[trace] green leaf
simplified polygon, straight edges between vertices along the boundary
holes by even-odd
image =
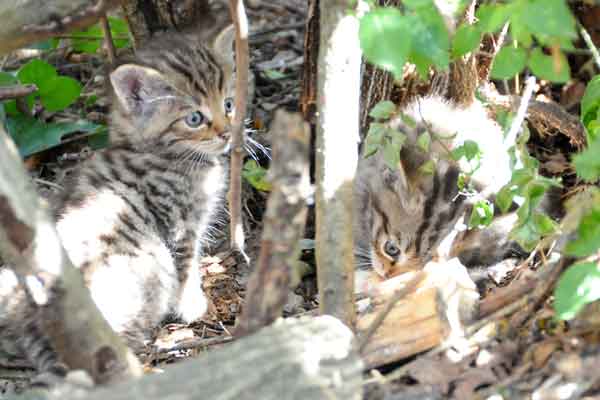
[[[248,160],[244,165],[242,172],[242,176],[256,189],[262,191],[270,191],[272,187],[270,183],[266,179],[267,170],[257,164],[256,160]]]
[[[387,100],[385,101],[381,101],[376,104],[370,111],[369,116],[379,119],[384,119],[384,120],[388,119],[393,115],[396,110],[396,105],[392,102]]]
[[[21,156],[25,157],[38,152],[43,151],[58,145],[64,135],[76,132],[91,132],[101,127],[100,126],[89,122],[63,123],[45,123],[39,120],[26,116],[21,116],[12,117],[7,119],[7,130],[17,145]]]
[[[505,46],[499,51],[494,60],[491,72],[491,76],[495,79],[509,79],[521,72],[526,64],[527,55],[524,49],[519,47]]]
[[[473,26],[474,25],[462,24],[458,29],[455,34],[452,45],[452,56],[455,58],[462,56],[476,49],[479,45],[481,37],[481,34],[477,27]]]
[[[455,161],[459,161],[463,157],[468,161],[477,159],[481,156],[481,152],[478,145],[475,141],[471,140],[465,140],[462,145],[455,148],[452,152],[452,156]]]
[[[580,222],[578,229],[578,234],[577,239],[567,244],[566,249],[566,253],[579,257],[586,257],[596,252],[600,247],[600,210],[594,208],[592,211],[584,216]]]
[[[431,0],[422,1],[422,6],[414,8],[414,14],[405,16],[410,27],[412,45],[410,53],[410,61],[414,63],[422,78],[425,79],[427,75],[429,67],[434,66],[443,70],[447,69],[449,65],[449,56],[450,42],[447,29],[444,20]]]
[[[362,51],[367,60],[393,73],[396,79],[401,79],[402,75],[402,71],[411,47],[411,31],[406,19],[397,8],[389,7],[385,8],[376,8],[363,16],[360,21],[359,34],[359,38]]]
[[[527,218],[523,224],[519,224],[512,229],[509,235],[512,239],[516,241],[523,249],[529,252],[533,250],[537,244],[540,239],[540,235],[539,235],[533,222],[531,218]]]
[[[40,90],[40,96],[42,104],[48,111],[56,111],[63,110],[77,100],[81,91],[81,84],[76,80],[72,78],[64,76],[57,76],[44,86],[44,91]]]
[[[51,65],[40,59],[34,59],[26,64],[18,71],[17,76],[19,80],[23,84],[35,84],[41,92],[47,89],[51,90],[52,89],[47,87],[52,84],[52,81],[57,75],[56,69]]]
[[[478,25],[482,31],[492,33],[498,31],[507,22],[512,10],[510,6],[499,4],[483,4],[476,10],[476,16],[478,20]]]
[[[578,176],[587,181],[594,182],[600,178],[600,157],[598,156],[600,153],[600,141],[596,140],[589,145],[587,149],[573,157],[573,162]]]
[[[71,33],[75,38],[71,40],[72,47],[76,51],[94,54],[101,47],[103,39],[103,32],[99,24],[96,24],[84,30]],[[127,23],[122,19],[113,17],[109,17],[108,20],[114,44],[116,48],[122,48],[128,46],[130,43],[129,39],[121,39],[120,37],[129,36],[129,29]]]
[[[540,78],[554,82],[561,83],[567,82],[570,77],[570,68],[567,60],[563,53],[561,52],[554,56],[545,55],[540,48],[535,48],[532,52],[528,64],[534,74]]]
[[[129,27],[126,21],[122,18],[108,17],[108,20],[112,36],[113,36],[113,42],[116,48],[119,49],[130,45],[130,40],[128,39],[130,36],[130,32]],[[126,39],[120,39],[120,37],[129,37]]]
[[[575,39],[577,36],[575,28],[575,20],[569,8],[564,0],[530,0],[525,2],[522,12],[518,21],[524,23],[525,27],[540,40],[543,44],[550,44],[550,39],[561,38]]]
[[[417,145],[419,148],[425,152],[428,152],[430,147],[431,141],[431,136],[429,132],[425,130],[417,139]]]
[[[18,83],[18,79],[14,75],[7,72],[0,71],[0,86],[8,86],[13,85]]]
[[[548,215],[537,212],[533,214],[533,222],[536,228],[536,231],[542,236],[549,235],[557,231],[558,226],[555,221],[552,220]]]
[[[401,146],[398,146],[388,137],[384,146],[383,147],[383,154],[384,160],[389,167],[395,170],[397,168],[400,161],[400,152]]]
[[[589,81],[584,94],[581,100],[581,110],[580,114],[583,125],[587,128],[588,132],[592,130],[590,126],[591,122],[598,120],[598,112],[600,105],[600,75],[597,75]]]
[[[496,196],[495,201],[496,205],[498,206],[502,213],[506,213],[509,209],[513,203],[513,199],[516,193],[516,189],[517,188],[513,189],[510,183],[500,189]]]
[[[435,170],[435,164],[434,160],[430,159],[424,163],[419,167],[419,172],[420,172],[426,175],[433,175]]]
[[[494,211],[493,204],[486,200],[480,200],[474,204],[470,217],[468,226],[471,228],[482,227],[488,226],[492,221],[494,215]]]
[[[562,274],[557,283],[554,293],[554,308],[559,319],[566,320],[572,319],[585,305],[600,298],[600,272],[597,263],[587,262],[572,265]]]
[[[285,78],[286,78],[286,74],[283,73],[277,70],[272,69],[268,69],[262,72],[264,73],[264,74],[268,79],[273,80],[279,80]]]

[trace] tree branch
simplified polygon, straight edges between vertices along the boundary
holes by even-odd
[[[298,243],[304,231],[306,216],[306,202],[311,190],[310,184],[308,158],[310,139],[310,129],[299,114],[291,114],[281,110],[276,113],[271,132],[273,151],[273,157],[269,172],[269,177],[273,188],[269,197],[263,220],[263,229],[260,253],[257,264],[248,282],[246,294],[246,301],[235,335],[246,335],[272,322],[280,316],[288,296],[291,272],[297,262],[299,253]]]
[[[320,32],[318,88],[318,105],[319,119],[317,127],[316,170],[316,248],[317,270],[321,313],[335,315],[351,327],[355,322],[353,283],[354,277],[353,234],[352,229],[353,181],[357,163],[357,144],[359,140],[358,126],[361,53],[358,41],[358,21],[356,17],[348,14],[348,2],[344,0],[320,1]]]
[[[14,85],[10,86],[0,87],[0,101],[20,98],[28,95],[37,91],[38,89],[36,85],[32,84],[28,84],[26,85]]]
[[[362,362],[356,353],[352,332],[338,320],[329,316],[283,320],[252,335],[238,340],[226,346],[204,354],[196,359],[190,359],[169,367],[164,373],[147,375],[138,380],[115,385],[87,393],[70,393],[63,390],[40,396],[18,396],[7,400],[49,399],[64,400],[78,399],[97,400],[111,399],[115,400],[202,399],[241,400],[278,400],[283,398],[293,400],[313,399],[318,400],[344,399],[355,400],[362,399]]]
[[[45,332],[60,358],[72,369],[85,369],[97,383],[103,383],[118,377],[137,376],[142,372],[136,358],[113,331],[98,310],[83,282],[80,272],[73,267],[61,244],[53,223],[44,205],[40,202],[21,162],[16,148],[0,124],[0,222],[0,254],[15,272],[38,307],[43,309]],[[7,296],[18,295],[14,293]]]
[[[229,0],[230,13],[235,26],[236,34],[235,46],[236,64],[235,107],[236,112],[232,132],[232,143],[230,173],[230,187],[228,196],[230,212],[230,236],[231,246],[238,248],[243,254],[244,246],[244,235],[241,217],[241,172],[244,153],[244,124],[247,106],[248,86],[248,52],[248,22],[242,0]]]
[[[0,46],[0,54],[4,54],[34,42],[43,40],[50,37],[76,29],[81,29],[93,24],[109,9],[118,4],[121,0],[99,0],[91,2],[90,0],[54,0],[41,2],[37,0],[20,0],[15,2],[11,1],[4,1],[0,2]]]

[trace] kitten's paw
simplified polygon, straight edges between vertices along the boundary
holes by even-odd
[[[187,280],[184,284],[178,306],[176,311],[179,315],[186,323],[190,323],[202,317],[205,313],[207,309],[207,300],[202,288],[202,284],[199,271],[196,268],[193,272],[191,270]]]

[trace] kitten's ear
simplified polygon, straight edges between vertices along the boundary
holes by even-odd
[[[233,24],[230,24],[220,31],[216,36],[213,42],[213,50],[228,63],[233,64],[234,61],[233,56],[234,52],[233,45],[235,37],[235,28]]]
[[[162,75],[157,71],[153,69],[133,64],[125,64],[120,66],[110,74],[110,78],[115,95],[119,102],[125,109],[128,113],[143,113],[150,104],[152,100],[160,96],[164,96],[170,92],[170,87]]]

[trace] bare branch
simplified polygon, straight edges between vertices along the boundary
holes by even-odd
[[[138,376],[142,371],[137,359],[112,330],[96,307],[84,285],[81,273],[73,267],[61,244],[53,223],[44,205],[40,202],[21,162],[16,148],[0,124],[0,221],[0,253],[17,274],[38,307],[44,307],[42,324],[46,327],[46,333],[54,349],[68,366],[75,369],[85,369],[99,384],[120,377]]]
[[[37,91],[38,89],[36,85],[32,84],[25,85],[16,85],[10,86],[0,87],[0,101],[14,99],[24,97],[28,95]]]
[[[103,15],[100,19],[100,22],[103,33],[103,49],[105,50],[109,64],[113,67],[115,65],[116,55],[116,51],[115,46],[113,40],[111,31],[107,16]]]
[[[263,229],[261,246],[258,262],[248,282],[246,300],[235,335],[246,335],[272,322],[280,316],[288,296],[291,272],[297,262],[299,253],[298,243],[304,230],[306,215],[306,201],[310,193],[310,186],[308,156],[310,141],[310,129],[299,114],[290,114],[280,109],[276,114],[271,131],[273,139],[273,158],[269,171],[269,175],[272,187],[263,221]]]
[[[244,246],[244,235],[241,214],[241,172],[244,153],[244,124],[247,106],[248,86],[248,52],[248,23],[243,2],[242,0],[229,0],[230,13],[235,26],[236,34],[235,46],[236,64],[235,107],[236,112],[232,132],[232,143],[230,171],[230,187],[228,195],[230,214],[230,234],[231,246],[238,248],[243,254]]]
[[[43,40],[50,37],[76,29],[84,28],[95,23],[107,10],[118,4],[120,0],[99,0],[92,2],[88,0],[57,0],[41,2],[37,0],[22,0],[17,2],[5,1],[0,2],[0,45],[0,54],[4,54],[34,42]]]

